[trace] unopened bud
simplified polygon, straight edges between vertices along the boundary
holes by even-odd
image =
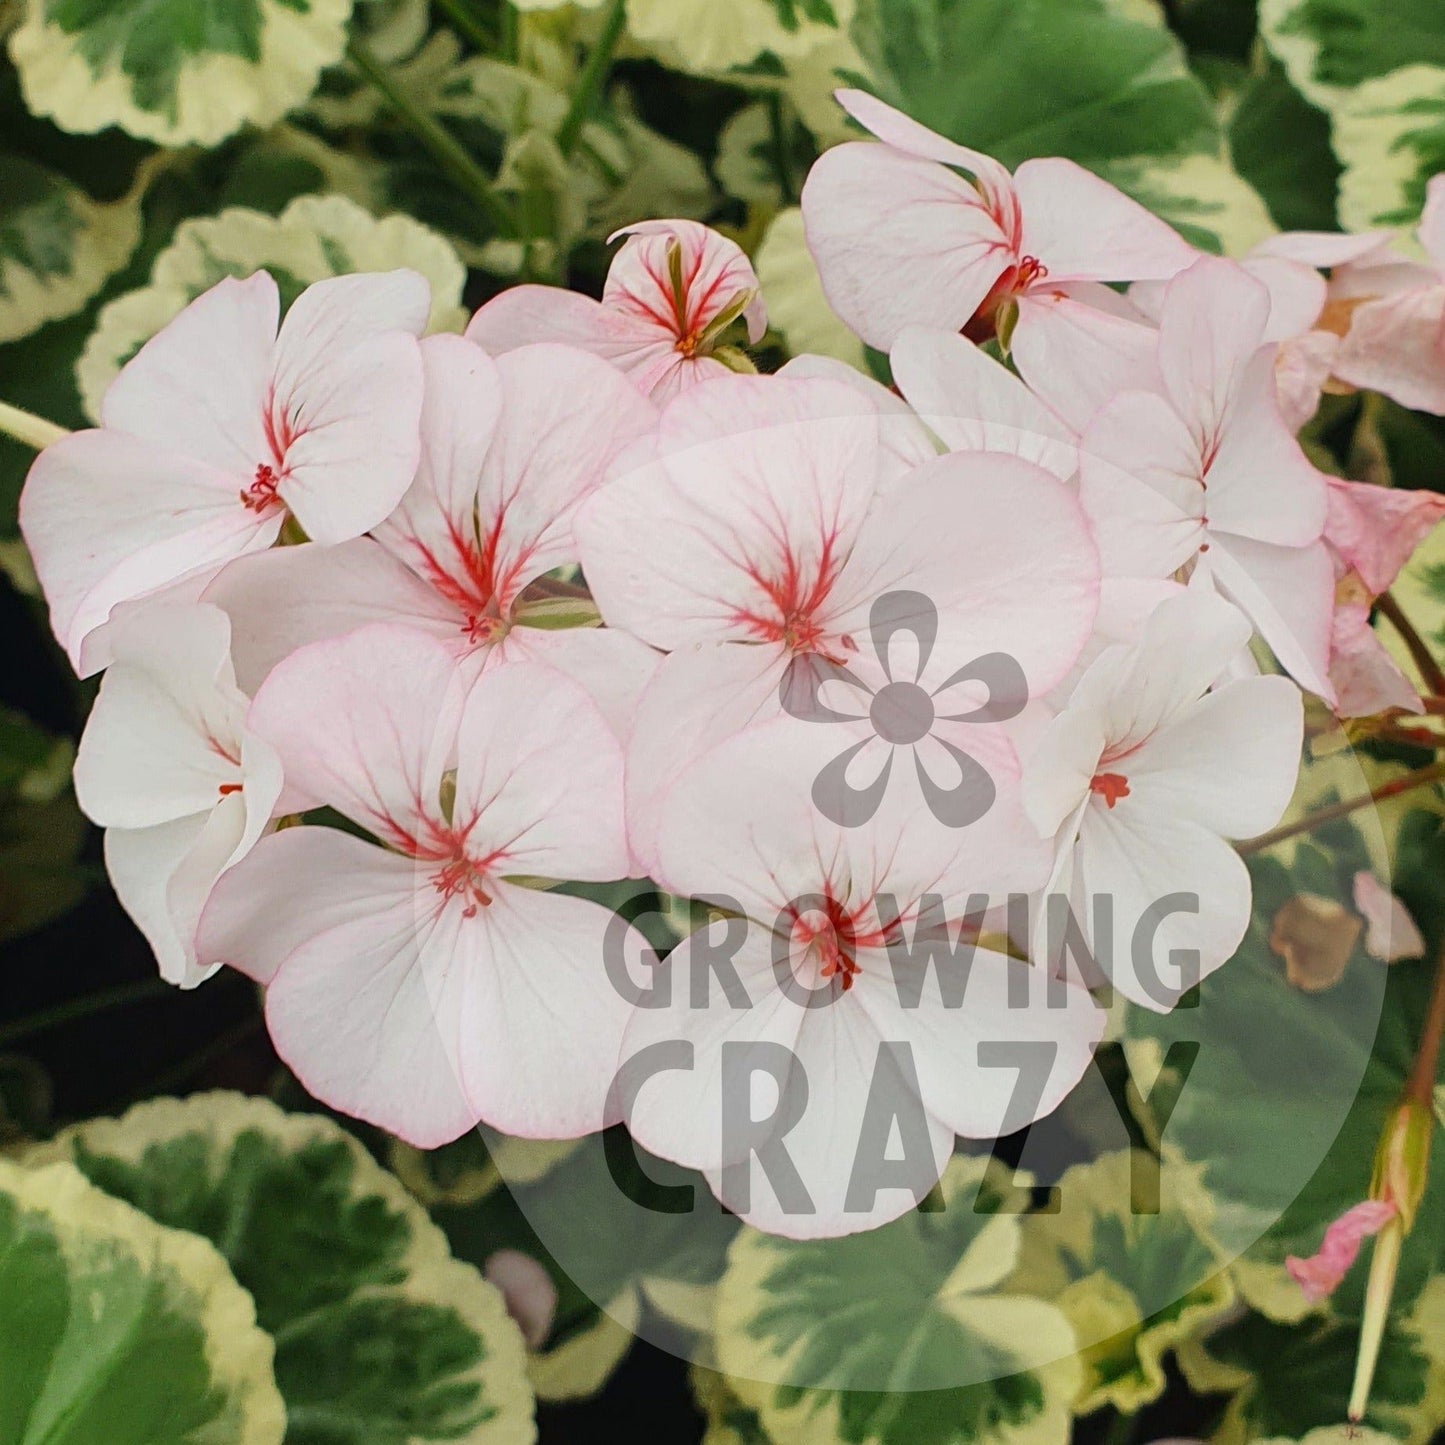
[[[1405,1233],[1409,1232],[1427,1184],[1429,1155],[1434,1125],[1432,1111],[1417,1100],[1406,1098],[1396,1105],[1377,1146],[1371,1178],[1370,1198],[1394,1204],[1397,1210]]]

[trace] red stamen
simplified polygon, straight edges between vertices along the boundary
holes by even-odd
[[[822,645],[827,635],[825,629],[814,617],[827,599],[842,563],[836,555],[834,537],[823,538],[823,546],[811,582],[803,573],[791,551],[785,557],[782,575],[771,579],[754,570],[752,575],[772,605],[766,612],[739,612],[735,620],[746,625],[760,640],[781,643],[794,653],[816,652],[826,654]]]
[[[434,889],[448,900],[460,894],[467,895],[470,900],[462,915],[469,919],[475,916],[479,908],[489,906],[492,900],[482,887],[484,872],[472,859],[463,856],[454,859],[438,871],[433,880]]]
[[[261,514],[278,503],[277,489],[279,480],[272,466],[263,463],[257,466],[254,479],[250,487],[239,493],[240,500],[247,509]]]
[[[826,980],[838,979],[842,992],[849,992],[861,970],[855,956],[860,947],[882,947],[885,941],[878,929],[859,931],[859,920],[846,904],[829,893],[820,903],[808,908],[794,919],[792,935],[796,943],[816,957],[819,964],[819,976]]]
[[[1049,275],[1047,266],[1034,257],[1025,255],[1019,263],[1014,284],[1015,293],[1020,292],[1039,280],[1045,279]]]
[[[1093,777],[1090,783],[1090,791],[1103,798],[1108,808],[1112,809],[1118,801],[1130,795],[1130,790],[1127,778],[1121,774],[1110,772],[1101,772]]]
[[[242,791],[243,785],[239,783],[232,782],[219,785],[218,793],[222,797]]]
[[[982,344],[994,338],[997,333],[997,319],[1000,309],[1037,282],[1047,277],[1049,269],[1034,256],[1024,256],[1016,263],[1007,267],[997,280],[974,314],[962,329],[962,334],[977,344]]]

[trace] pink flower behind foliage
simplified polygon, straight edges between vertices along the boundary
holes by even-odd
[[[1026,160],[1013,175],[996,160],[945,139],[868,93],[845,89],[835,93],[842,107],[882,143],[852,142],[827,150],[811,170],[801,198],[807,236],[827,296],[836,313],[870,345],[888,351],[906,326],[917,324],[987,338],[1001,304],[1018,301],[1020,329],[1052,324],[1052,307],[1030,304],[1083,283],[1169,278],[1198,254],[1175,231],[1121,192],[1071,161],[1058,158]]]
[[[1325,540],[1334,561],[1336,581],[1330,672],[1336,695],[1336,710],[1343,717],[1367,716],[1392,708],[1418,713],[1424,710],[1417,692],[1392,659],[1369,622],[1373,601],[1390,587],[1411,556],[1445,514],[1445,496],[1432,492],[1351,482],[1330,477]]]
[[[1374,270],[1361,269],[1355,280],[1356,306],[1333,370],[1342,379],[1361,388],[1379,391],[1405,406],[1445,416],[1445,175],[1437,175],[1428,182],[1426,202],[1417,235],[1430,263],[1425,267],[1387,255]]]
[[[1423,957],[1427,947],[1416,923],[1401,900],[1393,894],[1367,869],[1355,874],[1352,890],[1355,907],[1365,921],[1366,929],[1364,943],[1368,953],[1386,962]]]
[[[1311,1304],[1319,1303],[1330,1296],[1338,1287],[1357,1258],[1364,1239],[1378,1233],[1398,1212],[1395,1204],[1384,1201],[1367,1200],[1352,1207],[1328,1226],[1319,1250],[1309,1258],[1290,1256],[1286,1259],[1286,1268]]]
[[[423,382],[418,343],[430,306],[426,281],[411,270],[321,280],[301,294],[278,329],[279,299],[275,281],[262,271],[244,281],[224,280],[190,304],[125,366],[104,397],[101,428],[76,433],[43,450],[31,469],[20,505],[20,524],[49,604],[53,629],[79,672],[89,675],[110,658],[102,631],[115,607],[210,573],[237,556],[271,546],[289,515],[319,544],[341,543],[379,525],[398,504],[416,469]]]
[[[629,861],[623,827],[622,756],[615,734],[581,687],[556,670],[531,662],[503,663],[466,685],[445,645],[409,627],[379,624],[301,649],[274,670],[250,709],[249,726],[279,752],[290,787],[335,810],[376,842],[330,826],[296,826],[272,834],[221,881],[204,911],[197,947],[202,964],[228,963],[266,987],[266,1019],[277,1051],[317,1099],[426,1148],[454,1139],[480,1121],[526,1137],[572,1137],[602,1128],[627,1009],[601,963],[613,913],[597,903],[519,884],[517,877],[602,881],[626,877]]]
[[[758,280],[747,257],[736,244],[694,220],[659,220],[640,223],[615,233],[627,238],[611,265],[601,302],[560,287],[525,285],[506,290],[475,313],[466,336],[495,356],[536,341],[563,342],[603,357],[624,372],[642,393],[664,401],[699,381],[731,369],[714,354],[733,321],[744,320],[750,343],[761,341],[767,323]]]

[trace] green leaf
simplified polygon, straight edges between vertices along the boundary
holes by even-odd
[[[214,1248],[196,1236],[161,1227],[142,1213],[92,1187],[76,1169],[63,1163],[31,1171],[0,1159],[0,1440],[18,1445],[281,1445],[286,1419],[272,1371],[272,1343],[257,1326],[251,1301]]]
[[[1281,66],[1274,62],[1252,80],[1240,97],[1229,122],[1229,139],[1234,165],[1266,201],[1274,222],[1284,229],[1330,230],[1335,228],[1336,190],[1341,167],[1331,149],[1329,119],[1308,103],[1290,84]]]
[[[1229,1388],[1234,1394],[1223,1424],[1215,1436],[1216,1445],[1245,1445],[1271,1436],[1296,1441],[1328,1426],[1331,1438],[1340,1439],[1340,1422],[1345,1420],[1359,1340],[1358,1325],[1315,1317],[1295,1325],[1282,1324],[1258,1314],[1249,1314],[1180,1353],[1187,1377],[1196,1389]],[[1412,1423],[1425,1426],[1421,1438],[1427,1438],[1432,1427],[1416,1417],[1425,1397],[1428,1360],[1417,1321],[1394,1318],[1385,1330],[1366,1423],[1401,1438],[1410,1435]]]
[[[1344,98],[1334,112],[1334,146],[1344,168],[1340,184],[1340,220],[1351,229],[1414,225],[1423,207],[1427,180],[1445,168],[1445,63],[1433,65],[1411,65],[1361,85]]]
[[[322,69],[341,58],[352,0],[34,0],[9,44],[30,109],[72,132],[93,133],[113,124],[135,136],[171,146],[194,142],[211,145],[247,124],[270,125],[312,93]]]
[[[465,271],[450,243],[409,217],[397,214],[379,220],[345,197],[304,195],[292,202],[278,217],[235,206],[215,216],[184,221],[155,260],[149,285],[106,303],[75,370],[87,413],[97,419],[103,392],[127,360],[195,297],[227,276],[247,276],[260,269],[268,269],[280,287],[285,306],[307,285],[326,277],[357,271],[382,271],[406,265],[428,278],[432,292],[431,329],[460,329],[466,317],[460,303]]]
[[[0,344],[27,335],[49,321],[75,314],[126,263],[140,238],[139,196],[133,195],[108,205],[93,202],[85,193],[58,174],[20,155],[0,155]]]
[[[1416,63],[1445,66],[1445,27],[1441,23],[1437,0],[1259,0],[1260,31],[1270,51],[1283,63],[1293,84],[1315,105],[1334,111],[1362,83]]]
[[[255,1300],[257,1319],[276,1339],[276,1378],[287,1404],[287,1445],[417,1445],[433,1441],[520,1445],[534,1438],[531,1392],[526,1383],[521,1338],[495,1289],[447,1250],[445,1238],[394,1177],[378,1166],[353,1137],[322,1116],[285,1114],[265,1099],[220,1093],[142,1103],[120,1119],[83,1123],[30,1153],[31,1161],[70,1160],[95,1184],[171,1228],[186,1229],[213,1241]]]
[[[741,1402],[726,1376],[695,1363],[690,1372],[690,1380],[698,1407],[706,1417],[707,1427],[701,1445],[772,1445],[756,1411]]]
[[[1162,1198],[1156,1206],[1139,1198],[1138,1180],[1158,1178],[1158,1163],[1146,1154],[1119,1151],[1067,1170],[1057,1183],[1059,1211],[1027,1215],[1022,1222],[1022,1247],[1018,1266],[1004,1286],[1056,1301],[1073,1326],[1087,1377],[1074,1409],[1081,1415],[1109,1405],[1130,1416],[1163,1394],[1166,1384],[1162,1356],[1231,1305],[1235,1293],[1219,1262],[1176,1202]]]
[[[710,1324],[713,1294],[738,1222],[721,1210],[701,1176],[641,1153],[621,1128],[583,1140],[559,1159],[554,1145],[506,1139],[486,1130],[490,1164],[458,1168],[454,1145],[441,1167],[428,1167],[426,1189],[434,1189],[437,1176],[453,1178],[457,1201],[438,1200],[432,1211],[457,1256],[482,1267],[498,1249],[516,1249],[543,1264],[558,1289],[558,1304],[551,1335],[531,1360],[531,1378],[540,1397],[551,1399],[579,1398],[597,1391],[628,1349],[640,1325],[644,1299],[670,1332],[704,1333]],[[677,1189],[690,1190],[690,1208],[673,1207]],[[500,1172],[506,1188],[490,1182]]]
[[[1018,1254],[1020,1225],[1015,1215],[994,1212],[1016,1202],[983,1160],[959,1157],[951,1161],[934,1199],[942,1208],[924,1208],[864,1235],[800,1242],[744,1229],[734,1242],[719,1293],[715,1344],[719,1366],[770,1437],[791,1442],[843,1441],[851,1445],[933,1445],[948,1442],[1065,1442],[1069,1437],[1070,1405],[1082,1381],[1069,1322],[1053,1304],[1012,1292],[1001,1282]]]
[[[1033,156],[1062,155],[1092,167],[1133,156],[1182,154],[1215,148],[1218,131],[1208,96],[1188,72],[1180,47],[1164,29],[1118,17],[1100,0],[874,0],[874,30],[860,32],[860,44],[888,97],[926,125],[955,140],[987,152],[1011,167]]]
[[[756,256],[756,270],[767,301],[770,326],[784,336],[793,354],[812,353],[843,361],[862,370],[865,364],[863,344],[834,313],[824,293],[815,262],[807,247],[801,209],[792,207],[779,213],[770,225]]]
[[[1011,167],[1033,156],[1065,156],[1104,176],[1181,229],[1187,237],[1216,251],[1253,242],[1271,230],[1263,205],[1225,160],[1222,134],[1208,91],[1190,71],[1181,48],[1169,31],[1105,0],[875,0],[856,26],[857,40],[884,97],[944,136],[995,156]]]
[[[628,0],[627,17],[629,35],[671,66],[695,74],[716,75],[752,62],[765,52],[783,59],[803,55],[833,38],[851,19],[855,0],[729,0],[725,5],[713,0]]]
[[[1198,1007],[1160,1016],[1133,1009],[1128,1016],[1129,1039],[1149,1041],[1156,1052],[1176,1041],[1196,1041],[1200,1049],[1162,1134],[1165,1160],[1195,1218],[1232,1264],[1240,1288],[1252,1304],[1279,1319],[1298,1320],[1310,1307],[1282,1267],[1286,1255],[1310,1256],[1318,1249],[1326,1224],[1367,1196],[1375,1146],[1411,1065],[1434,969],[1421,959],[1385,966],[1357,946],[1336,986],[1309,994],[1291,986],[1267,941],[1274,913],[1298,892],[1349,902],[1354,872],[1370,864],[1365,842],[1353,825],[1344,821],[1295,846],[1287,864],[1274,854],[1250,859],[1256,913],[1241,951],[1201,985]],[[1445,820],[1417,807],[1399,827],[1392,885],[1418,922],[1433,952],[1445,932],[1445,898],[1438,885],[1445,862]],[[1445,1250],[1445,1172],[1437,1170],[1404,1248],[1395,1297],[1406,1302],[1416,1297]],[[1368,1258],[1359,1260],[1333,1299],[1341,1312],[1360,1308]]]

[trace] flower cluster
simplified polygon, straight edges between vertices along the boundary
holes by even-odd
[[[263,985],[274,1046],[316,1098],[428,1147],[483,1122],[519,1136],[571,1138],[624,1120],[646,1148],[704,1172],[725,1204],[766,1230],[819,1236],[872,1227],[910,1209],[935,1182],[958,1137],[995,1138],[1049,1112],[1079,1081],[1105,1028],[1100,989],[1163,1011],[1235,952],[1250,920],[1251,881],[1234,847],[1277,823],[1297,780],[1305,692],[1347,718],[1424,706],[1369,628],[1370,609],[1444,510],[1440,497],[1326,478],[1295,439],[1327,388],[1366,387],[1445,413],[1445,176],[1433,182],[1420,234],[1432,267],[1405,259],[1390,236],[1281,235],[1237,263],[1203,255],[1121,193],[1068,160],[1034,160],[1011,172],[857,91],[838,100],[874,136],[826,152],[802,195],[807,238],[833,309],[889,362],[893,386],[809,355],[760,376],[746,352],[767,330],[762,288],[738,245],[692,221],[629,226],[600,302],[550,287],[517,286],[481,308],[463,335],[426,336],[427,284],[407,270],[322,281],[281,310],[271,277],[221,281],[144,346],[106,393],[101,427],[53,443],[33,465],[20,515],[57,636],[82,676],[106,669],[76,765],[79,799],[102,826],[115,888],[173,982],[192,987],[226,964]],[[697,905],[698,927],[660,959],[588,885],[625,881]],[[909,1158],[882,1157],[893,1124]]]

